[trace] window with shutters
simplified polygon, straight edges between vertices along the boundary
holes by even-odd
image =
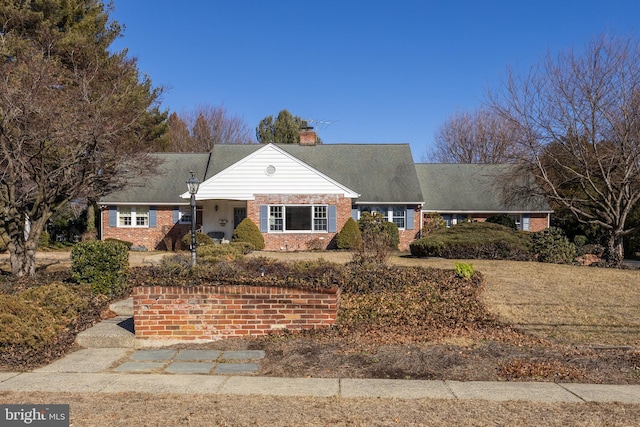
[[[269,205],[269,232],[313,232],[328,231],[328,209],[327,205]]]
[[[148,206],[120,206],[118,209],[118,227],[149,227],[149,210]]]

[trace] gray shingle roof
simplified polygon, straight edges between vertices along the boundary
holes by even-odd
[[[422,203],[421,188],[414,166],[409,144],[321,144],[313,146],[302,146],[294,144],[280,144],[278,147],[336,181],[361,194],[358,203]],[[185,182],[189,175],[189,171],[194,170],[198,178],[203,181],[213,176],[264,146],[260,144],[248,145],[215,145],[210,155],[206,153],[193,154],[175,153],[155,154],[162,163],[159,167],[157,175],[136,182],[128,188],[103,198],[102,203],[118,203],[165,204],[186,203],[179,196],[187,190]]]
[[[475,212],[480,213],[503,212],[550,212],[551,210],[545,199],[541,197],[536,197],[524,200],[515,200],[507,202],[507,198],[500,177],[510,170],[510,165],[482,164],[435,164],[417,163],[415,167],[422,190],[424,201],[423,210],[441,212]]]
[[[408,144],[321,144],[313,146],[287,145],[278,145],[285,151],[361,195],[356,203],[422,203],[422,194],[420,184],[416,173],[410,148]]]
[[[160,162],[156,174],[130,183],[128,187],[122,190],[111,194],[101,199],[101,203],[107,204],[111,203],[172,204],[190,203],[188,199],[183,199],[179,196],[187,191],[186,181],[190,176],[190,171],[194,171],[198,179],[203,180],[209,157],[209,153],[159,153],[154,155]]]

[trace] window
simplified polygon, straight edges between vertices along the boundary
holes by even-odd
[[[269,207],[269,231],[328,231],[328,211],[327,206],[323,205],[314,206],[310,205],[273,205]]]
[[[524,229],[522,227],[522,216],[518,214],[509,214],[511,215],[507,215],[515,222],[516,228],[516,229],[520,230]]]
[[[385,221],[390,221],[394,223],[400,229],[406,228],[406,206],[365,206],[360,209],[360,212],[368,212],[373,213],[375,212],[381,214],[384,218]]]
[[[181,207],[179,213],[179,222],[183,224],[190,224],[191,222],[191,208],[189,207]]]
[[[313,229],[317,231],[327,231],[327,206],[314,206],[313,208],[314,212],[313,217],[314,225]]]
[[[121,227],[149,227],[149,208],[144,206],[120,206],[118,213],[118,225]]]
[[[283,212],[284,206],[270,206],[269,217],[269,231],[283,231]]]
[[[406,209],[403,207],[393,207],[393,217],[392,222],[400,229],[406,228],[405,227],[405,221]]]

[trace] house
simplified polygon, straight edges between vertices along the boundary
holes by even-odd
[[[506,215],[513,219],[518,229],[532,232],[544,230],[550,226],[550,216],[552,211],[544,197],[530,197],[522,200],[516,199],[511,200],[505,192],[504,177],[508,175],[511,166],[502,164],[433,164],[419,163],[415,165],[424,198],[422,210],[423,221],[428,221],[430,215],[437,214],[443,218],[448,227],[459,222],[468,220],[477,221],[485,221],[488,217],[500,214]]]
[[[156,175],[133,183],[124,189],[101,199],[101,239],[113,238],[128,241],[148,249],[184,249],[181,238],[190,232],[192,221],[189,195],[185,183],[192,171],[201,182],[196,198],[197,211],[195,220],[197,230],[223,240],[230,240],[234,229],[245,218],[250,218],[260,229],[264,237],[266,251],[291,251],[332,248],[336,236],[350,217],[357,220],[363,212],[379,212],[399,227],[400,250],[407,250],[411,242],[420,236],[423,223],[431,213],[439,213],[451,224],[468,217],[481,221],[496,213],[506,213],[513,216],[524,230],[535,230],[547,227],[551,211],[544,200],[534,204],[508,205],[503,202],[495,181],[500,168],[495,165],[448,165],[414,164],[409,144],[315,144],[315,138],[305,138],[301,144],[217,145],[208,153],[187,154],[183,153],[155,154],[160,163]]]
[[[259,227],[264,237],[266,250],[285,251],[331,248],[337,234],[350,216],[357,220],[363,211],[377,211],[398,225],[401,249],[408,249],[408,245],[419,236],[421,226],[420,209],[423,199],[409,144],[310,144],[216,145],[209,154],[157,154],[160,165],[155,176],[132,184],[127,188],[101,199],[101,239],[113,238],[129,241],[149,249],[181,249],[181,238],[190,231],[191,217],[189,200],[185,182],[192,170],[202,182],[196,196],[197,205],[196,224],[199,231],[228,240],[241,220],[248,217]]]

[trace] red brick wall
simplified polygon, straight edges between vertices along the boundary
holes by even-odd
[[[260,222],[260,205],[277,204],[296,204],[300,205],[311,204],[326,204],[336,205],[337,225],[337,233],[332,233],[317,232],[313,233],[262,233],[265,241],[265,250],[272,251],[300,251],[316,249],[328,249],[336,235],[342,228],[347,220],[351,217],[351,200],[337,195],[266,195],[256,195],[255,200],[247,202],[247,215],[259,228]]]
[[[331,243],[337,234],[352,215],[352,207],[351,200],[341,196],[331,195],[256,195],[255,200],[247,202],[247,215],[256,225],[260,225],[260,205],[277,204],[333,204],[337,206],[337,233],[262,233],[265,241],[265,251],[297,251],[325,249],[332,249]],[[414,216],[414,230],[399,230],[400,243],[398,248],[405,251],[409,249],[409,244],[419,236],[420,226],[420,210],[416,210]]]
[[[133,288],[133,295],[135,335],[140,346],[168,345],[170,343],[212,341],[230,337],[240,337],[265,335],[272,331],[285,328],[292,330],[323,328],[335,325],[340,293],[338,289],[318,290],[307,290],[251,286],[200,286],[191,288],[154,286]]]
[[[143,246],[150,250],[179,250],[184,249],[181,240],[184,235],[190,232],[190,224],[173,224],[173,206],[158,206],[156,209],[156,227],[109,227],[109,209],[102,210],[102,226],[101,231],[102,240],[112,238],[130,242],[137,246]]]

